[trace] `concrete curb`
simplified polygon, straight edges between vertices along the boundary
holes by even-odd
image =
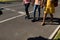
[[[50,36],[48,39],[53,39],[56,34],[60,28],[60,25],[59,25]]]

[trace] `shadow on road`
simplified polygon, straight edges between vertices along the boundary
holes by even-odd
[[[37,37],[31,37],[26,40],[60,40],[60,38],[56,39],[51,39],[45,38],[41,36]]]
[[[50,19],[52,18],[48,17],[47,17],[45,21],[46,23],[46,25],[60,25],[60,18],[53,18],[53,23],[49,23],[51,22]],[[40,22],[42,22],[43,18],[41,18]]]
[[[33,37],[26,39],[29,40],[51,40],[40,36],[38,37]]]
[[[60,25],[60,18],[53,18],[53,23],[50,25]],[[50,21],[50,18],[45,19],[49,21]],[[47,24],[49,24],[48,22]]]

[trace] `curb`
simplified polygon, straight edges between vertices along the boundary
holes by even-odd
[[[53,39],[57,33],[60,28],[60,25],[59,25],[50,36],[48,39]]]

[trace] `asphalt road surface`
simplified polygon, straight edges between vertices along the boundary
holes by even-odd
[[[5,8],[2,10],[3,14],[1,15],[0,16],[0,40],[46,40],[51,38],[52,37],[52,33],[57,29],[55,28],[58,28],[60,24],[60,3],[59,5],[56,9],[56,11],[54,15],[54,19],[53,22],[54,20],[53,24],[50,24],[50,22],[46,22],[46,25],[45,26],[41,26],[42,19],[43,13],[43,9],[41,9],[41,20],[33,23],[33,22],[30,21],[33,19],[25,19],[25,15],[24,6],[22,3],[16,2],[17,3],[12,3],[4,4],[0,3],[0,8]],[[31,6],[30,5],[29,10],[31,17],[33,17],[33,6]],[[49,18],[46,20],[48,21],[51,19]],[[36,12],[37,14],[39,13],[37,12]],[[50,17],[49,14],[48,17]]]

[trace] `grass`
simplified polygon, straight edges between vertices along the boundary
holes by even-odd
[[[22,2],[22,0],[21,0],[0,0],[0,2],[13,2],[11,1],[19,2],[17,1]]]
[[[60,30],[59,30],[54,39],[55,40],[60,40]]]

